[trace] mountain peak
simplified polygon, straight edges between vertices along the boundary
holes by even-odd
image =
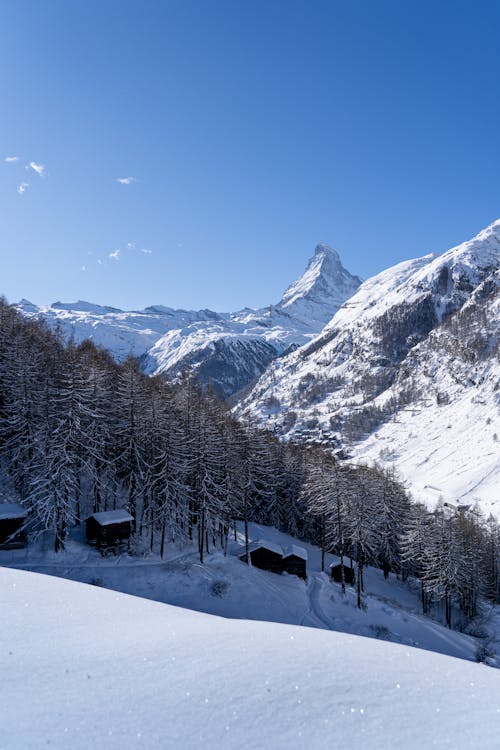
[[[330,256],[340,262],[340,257],[336,250],[335,250],[326,243],[318,243],[315,248],[315,256],[323,256],[327,257]]]
[[[304,273],[286,289],[278,307],[288,309],[292,306],[297,307],[305,302],[332,307],[332,314],[349,297],[355,292],[361,283],[360,279],[345,269],[337,252],[325,243],[320,243],[316,245],[314,254],[310,259]]]

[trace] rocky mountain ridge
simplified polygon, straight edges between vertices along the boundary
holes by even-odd
[[[18,303],[17,308],[26,316],[42,316],[51,327],[59,326],[64,336],[79,342],[89,338],[97,345],[105,348],[120,362],[130,355],[139,358],[146,372],[177,377],[185,371],[194,372],[203,384],[210,383],[221,396],[230,397],[261,374],[271,361],[285,352],[305,343],[317,334],[344,302],[359,287],[361,280],[344,269],[337,253],[325,244],[317,246],[304,274],[288,287],[282,299],[276,304],[257,310],[246,308],[234,313],[219,313],[208,310],[193,311],[172,309],[161,305],[151,306],[141,311],[125,311],[81,301],[74,303],[57,302],[50,306],[37,306],[26,300]]]

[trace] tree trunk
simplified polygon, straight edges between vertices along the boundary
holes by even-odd
[[[344,561],[344,557],[343,546],[340,551],[341,576],[341,580],[342,594],[345,595],[346,591],[345,580]]]
[[[165,542],[166,522],[165,516],[163,516],[162,527],[161,532],[160,553],[161,558],[163,559],[164,555]]]
[[[358,559],[357,574],[357,605],[360,610],[361,608],[361,593],[362,587],[361,589],[362,568],[362,564],[360,559]]]
[[[250,562],[249,557],[249,548],[248,527],[248,521],[246,515],[244,520],[245,542],[245,550],[246,562],[248,563]]]
[[[200,562],[203,563],[204,561],[204,547],[205,525],[205,510],[204,506],[201,510],[199,521],[199,544]]]
[[[326,536],[325,529],[325,521],[323,516],[321,519],[321,571],[324,572],[325,568],[325,554],[326,550],[325,547],[326,543],[325,536]]]

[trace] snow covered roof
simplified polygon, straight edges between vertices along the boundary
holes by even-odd
[[[126,522],[133,521],[133,517],[125,510],[121,509],[107,511],[97,512],[91,515],[90,518],[93,518],[102,526]]]
[[[308,557],[307,551],[302,547],[292,544],[285,548],[283,553],[283,557],[295,556],[304,560],[307,561]]]
[[[4,520],[11,519],[26,518],[29,512],[19,504],[15,503],[0,503],[0,519]]]
[[[276,554],[283,557],[283,550],[280,545],[266,540],[257,540],[259,541],[254,541],[249,544],[249,551],[250,553],[256,549],[263,548]],[[243,550],[240,556],[242,556],[245,554],[245,550]]]

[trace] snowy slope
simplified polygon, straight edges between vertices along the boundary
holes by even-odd
[[[500,514],[500,376],[499,353],[500,307],[499,302],[500,224],[498,220],[471,240],[438,256],[431,255],[401,263],[366,281],[338,311],[316,339],[271,366],[236,410],[236,414],[258,421],[290,438],[322,440],[335,449],[341,446],[359,460],[387,462],[394,465],[418,498],[430,503],[440,498],[466,502],[480,501],[485,511]]]
[[[406,647],[348,635],[268,623],[227,620],[37,574],[1,569],[2,606],[0,616],[4,647],[0,651],[0,669],[9,679],[1,701],[0,743],[3,750],[37,750],[42,747],[84,749],[93,747],[120,748],[200,748],[241,747],[278,750],[305,746],[313,749],[360,745],[367,750],[385,747],[425,748],[497,748],[500,729],[499,671]]]
[[[239,533],[237,542],[230,542],[228,556],[212,552],[201,566],[195,546],[181,549],[169,544],[165,560],[145,549],[144,556],[105,558],[84,543],[83,530],[79,543],[78,531],[63,553],[44,550],[39,541],[22,550],[0,551],[0,565],[59,576],[86,583],[91,583],[118,591],[225,617],[270,621],[337,631],[380,639],[474,661],[478,647],[485,641],[460,632],[449,630],[444,624],[444,610],[435,606],[432,619],[421,614],[419,582],[402,583],[392,573],[386,581],[381,570],[367,567],[364,574],[363,610],[357,608],[355,587],[348,587],[344,597],[338,584],[332,583],[327,574],[321,572],[321,551],[316,546],[299,542],[307,552],[307,583],[292,575],[278,575],[247,566],[238,559],[244,551],[244,535]],[[482,630],[491,641],[491,663],[500,667],[500,609],[484,606],[474,626],[475,631]],[[298,540],[270,527],[250,523],[250,538],[286,548]],[[460,613],[454,609],[452,619],[455,624],[460,623]],[[327,554],[326,567],[339,559]]]
[[[289,287],[279,304],[258,310],[245,309],[235,313],[215,313],[208,310],[196,311],[174,310],[160,306],[130,312],[102,307],[81,301],[73,304],[56,303],[49,307],[38,307],[23,299],[17,308],[27,316],[42,315],[51,326],[59,325],[66,337],[72,336],[77,342],[87,338],[108,349],[119,361],[131,354],[141,358],[145,371],[151,374],[167,373],[175,377],[187,369],[195,371],[203,383],[211,382],[223,395],[228,396],[241,389],[261,374],[272,360],[289,348],[303,344],[317,334],[345,300],[355,292],[361,281],[344,269],[337,253],[326,245],[318,245],[304,274]]]

